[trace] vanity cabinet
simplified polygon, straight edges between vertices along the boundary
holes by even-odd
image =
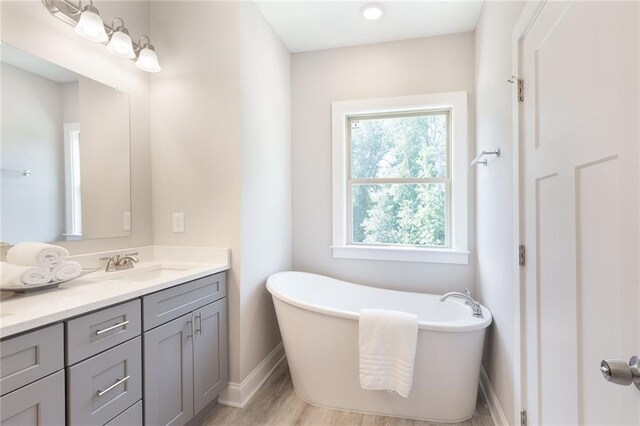
[[[226,278],[224,272],[183,283],[32,331],[3,339],[0,345],[0,424],[26,426],[97,425],[120,426],[153,425],[183,425],[214,400],[227,385],[227,356]]]
[[[71,365],[129,340],[141,334],[141,301],[137,299],[132,301],[103,309],[93,313],[81,316],[66,322],[66,357],[67,365]]]
[[[60,426],[65,424],[65,380],[63,370],[0,397],[0,423],[4,426]]]
[[[93,425],[103,425],[115,418],[137,402],[142,399],[142,369],[141,342],[139,336],[129,341],[117,346],[86,360],[67,368],[67,415],[69,424],[86,426]]]
[[[64,368],[63,356],[64,352],[64,336],[62,324],[58,324],[5,340],[0,345],[0,394],[4,395],[32,382]]]
[[[65,385],[63,355],[63,324],[58,324],[5,340],[0,345],[0,408],[0,425],[32,426],[63,425],[65,421]]]
[[[215,288],[216,302],[210,302],[211,297],[198,297],[199,303],[191,305],[192,311],[148,331],[143,334],[145,375],[144,380],[145,402],[144,407],[145,423],[151,425],[183,425],[210,403],[215,400],[227,384],[227,372],[228,368],[227,349],[226,288],[224,274],[218,274],[199,282],[191,282],[192,286],[181,289],[187,293],[194,292],[199,295],[202,287]],[[156,306],[158,300],[164,300],[163,309],[167,312],[176,311],[183,312],[185,304],[183,295],[176,294],[176,288],[171,288],[166,294],[162,292],[149,296],[150,300],[143,299],[143,307],[152,302]],[[154,313],[151,322],[156,325],[158,316]],[[176,306],[175,310],[166,305],[172,303]],[[145,329],[147,324],[145,310]]]
[[[191,312],[144,334],[144,360],[145,370],[144,377],[145,405],[144,409],[146,424],[151,425],[180,425],[186,423],[193,415],[193,366],[192,317]]]
[[[197,413],[204,408],[218,396],[227,385],[228,375],[227,328],[226,300],[223,299],[205,306],[194,312],[193,316],[195,323],[195,332],[193,340],[193,350],[194,398],[194,412]]]
[[[126,426],[143,425],[143,416],[142,401],[138,402],[105,425],[106,426]]]

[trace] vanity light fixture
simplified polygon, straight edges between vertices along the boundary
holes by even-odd
[[[148,36],[141,36],[139,44],[133,43],[129,31],[125,26],[122,18],[115,18],[112,22],[111,26],[105,25],[97,9],[93,4],[93,0],[89,0],[89,4],[83,7],[81,2],[76,3],[72,0],[42,0],[43,4],[52,15],[73,27],[76,33],[84,38],[105,44],[108,51],[118,57],[134,60],[137,68],[143,71],[157,73],[161,70],[155,50]]]
[[[115,18],[112,23],[113,32],[109,42],[106,47],[107,51],[108,51],[116,56],[127,59],[132,59],[136,57],[134,50],[132,41],[128,30],[124,25],[124,21],[120,18]],[[121,26],[116,26],[117,21],[121,22]]]
[[[105,42],[109,39],[105,29],[103,21],[99,14],[98,9],[93,6],[92,0],[89,5],[85,6],[82,10],[77,24],[75,27],[75,32],[82,37],[92,41],[101,42]]]
[[[376,20],[382,17],[383,13],[383,8],[381,4],[375,3],[370,3],[365,5],[361,10],[363,17],[368,20]]]
[[[162,71],[158,61],[157,55],[154,48],[150,43],[150,40],[148,36],[141,36],[139,42],[140,50],[138,54],[138,58],[136,62],[136,67],[144,71],[149,72],[156,73]],[[147,41],[143,45],[143,39]]]

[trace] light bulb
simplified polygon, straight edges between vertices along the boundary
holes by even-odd
[[[376,20],[380,18],[383,14],[383,10],[381,5],[376,3],[370,3],[372,4],[367,4],[362,8],[361,12],[364,18],[368,20]]]
[[[135,57],[135,53],[133,49],[132,41],[130,37],[126,28],[120,27],[112,34],[111,39],[106,47],[108,51],[118,57],[131,59]]]
[[[156,53],[153,46],[148,43],[140,52],[138,58],[136,62],[136,67],[143,71],[155,73],[160,72],[161,70]]]
[[[104,42],[108,40],[108,37],[105,30],[103,21],[99,15],[97,9],[91,5],[86,5],[74,30],[80,36],[89,40],[99,42]]]

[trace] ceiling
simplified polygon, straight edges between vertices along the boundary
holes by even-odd
[[[430,0],[414,1],[377,1],[384,9],[384,15],[376,21],[367,21],[361,14],[362,7],[371,2],[354,0],[332,1],[308,1],[302,0],[284,1],[256,0],[256,4],[266,19],[291,52],[299,52],[418,38],[471,31],[475,29],[482,6],[482,1],[463,1],[459,0],[437,1]]]

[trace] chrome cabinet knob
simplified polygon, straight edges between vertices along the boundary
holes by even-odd
[[[626,386],[633,384],[640,390],[640,357],[636,356],[633,356],[628,363],[623,360],[615,359],[603,360],[601,363],[600,370],[605,380],[615,384]]]

